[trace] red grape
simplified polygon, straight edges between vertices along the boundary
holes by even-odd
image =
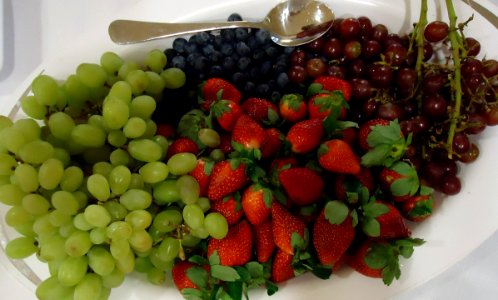
[[[448,24],[444,22],[440,21],[434,21],[429,23],[426,27],[424,31],[424,36],[427,41],[435,43],[443,40],[448,36],[449,28]]]

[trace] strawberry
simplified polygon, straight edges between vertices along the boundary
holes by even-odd
[[[271,273],[271,280],[276,283],[283,282],[295,277],[293,266],[292,268],[293,255],[279,249],[278,249],[273,258]]]
[[[233,225],[237,223],[241,218],[244,214],[240,200],[236,200],[232,195],[223,199],[219,199],[211,202],[211,211],[217,212],[221,214],[226,218],[228,225]]]
[[[323,179],[314,171],[305,167],[296,167],[283,170],[279,173],[279,180],[288,197],[291,202],[297,205],[303,206],[311,204],[319,200],[322,195],[323,187]]]
[[[312,119],[308,120],[304,120],[294,124],[289,130],[285,139],[290,143],[292,152],[301,154],[308,153],[314,150],[319,144],[322,137],[324,133],[324,127],[322,121],[318,119]]]
[[[226,266],[238,266],[243,265],[250,260],[252,252],[252,234],[250,226],[244,219],[238,223],[230,227],[226,236],[222,239],[210,239],[208,243],[207,252],[209,258],[216,250],[220,259],[220,264]]]
[[[278,202],[274,202],[271,209],[272,225],[272,230],[275,243],[277,247],[286,253],[292,255],[294,254],[294,247],[292,243],[292,235],[296,233],[304,240],[305,236],[305,232],[306,226],[304,222],[296,216],[292,214]]]
[[[262,158],[268,158],[274,156],[275,156],[282,146],[284,137],[280,130],[276,128],[269,128],[265,130],[266,136],[267,137],[265,142],[262,146],[261,148],[261,152]]]
[[[309,100],[308,105],[308,109],[309,117],[312,119],[316,118],[322,120],[326,118],[333,112],[337,114],[336,118],[343,119],[346,115],[347,111],[346,107],[347,107],[343,94],[339,92],[333,92],[331,93],[320,93],[316,94]]]
[[[279,175],[282,170],[298,166],[298,162],[295,157],[289,156],[291,157],[278,157],[273,160],[270,165],[269,169],[270,179],[272,184],[276,186],[280,186],[280,182],[278,178]]]
[[[200,193],[199,196],[203,197],[207,196],[207,194],[210,178],[211,173],[214,166],[214,161],[205,158],[202,158],[198,159],[196,167],[188,174],[190,175],[196,179],[199,184],[200,189]]]
[[[338,91],[342,92],[345,100],[350,101],[352,89],[351,86],[347,81],[337,77],[331,76],[321,76],[316,78],[308,90],[315,91],[327,91],[331,92]],[[316,94],[316,92],[312,92],[312,94]]]
[[[253,184],[247,187],[242,195],[241,202],[244,213],[246,217],[251,224],[256,225],[260,224],[268,219],[270,215],[271,211],[271,206],[274,199],[271,190],[265,188],[258,184]]]
[[[241,94],[234,85],[227,81],[223,79],[219,78],[210,78],[203,83],[201,87],[201,93],[199,101],[200,107],[205,111],[209,111],[212,103],[218,100],[230,100],[236,103],[240,103],[241,98]]]
[[[366,188],[371,195],[374,190],[375,186],[373,177],[369,168],[361,167],[359,173],[354,175],[350,174],[338,174],[334,179],[334,191],[336,199],[343,200],[348,200],[348,202],[353,202],[353,203],[357,201],[362,187]]]
[[[409,237],[411,234],[410,230],[407,228],[405,223],[400,213],[397,208],[390,204],[384,201],[378,200],[374,202],[384,204],[388,209],[387,213],[382,214],[376,218],[380,225],[380,235],[376,238],[383,239],[395,239]]]
[[[241,115],[237,120],[235,124],[234,128],[232,132],[232,142],[242,146],[245,150],[260,149],[266,140],[266,135],[265,131],[260,124],[247,115]]]
[[[166,160],[167,159],[174,155],[174,154],[186,152],[191,153],[197,155],[199,152],[199,148],[197,144],[191,139],[187,137],[180,137],[176,139],[169,145],[166,156]]]
[[[298,94],[287,94],[282,97],[279,103],[279,108],[280,114],[284,120],[286,120],[292,123],[295,123],[302,120],[306,117],[307,113],[307,107],[302,95]]]
[[[223,133],[221,133],[220,136],[220,143],[218,147],[220,149],[226,154],[230,154],[233,150],[233,147],[231,143],[231,134]]]
[[[386,119],[382,119],[378,118],[376,119],[372,119],[364,123],[359,127],[357,139],[358,139],[358,144],[362,150],[367,151],[371,149],[368,142],[368,136],[372,130],[373,125],[374,126],[388,126],[390,122]]]
[[[160,135],[168,139],[173,137],[175,134],[175,130],[173,126],[169,124],[165,123],[161,123],[157,125],[157,129],[156,134],[159,135]]]
[[[400,210],[402,215],[408,220],[416,222],[420,222],[426,219],[432,215],[433,208],[434,202],[432,194],[433,190],[430,188],[422,186],[419,194],[411,197],[405,201],[403,203]]]
[[[259,123],[270,124],[274,124],[278,121],[279,117],[278,110],[275,104],[265,99],[261,98],[249,98],[241,104],[242,111]]]
[[[318,155],[319,161],[320,166],[329,171],[332,172],[344,174],[358,174],[360,171],[360,164],[355,154],[351,148],[347,143],[342,140],[338,139],[334,139],[326,141],[320,145],[317,155]]]
[[[229,132],[232,131],[236,121],[242,114],[242,110],[240,106],[236,103],[230,100],[220,100],[213,104],[212,107],[211,112],[213,112],[220,127]]]
[[[336,217],[339,210],[332,205],[326,206],[321,212],[313,227],[313,245],[317,253],[318,258],[321,263],[325,265],[334,266],[337,261],[342,257],[353,241],[355,234],[355,230],[353,226],[353,221],[345,204],[341,204],[345,206],[346,217]],[[335,201],[332,203],[340,203],[339,201]]]
[[[199,287],[193,282],[189,279],[187,275],[187,272],[190,268],[198,266],[196,264],[186,261],[177,261],[179,262],[175,263],[172,269],[172,278],[175,285],[177,289],[181,292],[183,289],[188,288],[199,289]]]
[[[374,243],[370,240],[366,240],[368,241],[363,242],[357,251],[348,259],[347,263],[351,267],[356,271],[366,276],[376,278],[382,278],[382,268],[374,268],[369,266],[365,260],[365,258],[371,250]]]
[[[253,226],[253,240],[257,258],[258,262],[262,263],[266,263],[271,257],[276,246],[274,240],[272,230],[272,225],[271,220],[267,220],[266,222]]]
[[[413,196],[419,189],[419,181],[416,169],[406,162],[398,161],[389,168],[385,167],[379,172],[379,181],[381,186],[385,192],[392,196],[393,201],[403,202]]]
[[[355,147],[357,138],[357,130],[354,128],[350,127],[340,130],[338,133],[341,139],[345,141],[347,143],[352,147]]]
[[[218,162],[213,168],[208,188],[208,198],[212,200],[220,199],[226,196],[235,192],[245,186],[249,182],[249,178],[246,176],[245,171],[246,167],[244,163],[239,162],[236,160],[232,159]]]

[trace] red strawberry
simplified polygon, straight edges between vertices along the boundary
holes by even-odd
[[[304,222],[296,216],[292,214],[278,202],[274,202],[271,209],[272,223],[272,230],[275,243],[277,247],[286,253],[292,255],[294,254],[294,248],[291,242],[291,238],[294,233],[297,233],[304,241],[305,235],[305,230],[306,226]]]
[[[310,152],[316,148],[319,144],[322,137],[324,133],[324,127],[322,121],[318,119],[310,119],[312,120],[307,120],[296,123],[290,128],[287,134],[286,139],[291,145],[291,149],[294,153],[298,153],[302,154]]]
[[[367,265],[366,260],[365,262],[365,257],[371,249],[373,242],[369,240],[363,242],[359,248],[348,260],[348,265],[358,272],[366,276],[376,278],[382,278],[382,268],[373,268]]]
[[[295,123],[302,120],[306,117],[307,113],[307,107],[302,95],[298,94],[288,94],[283,96],[279,103],[279,108],[280,114],[282,118],[292,123]]]
[[[234,225],[240,220],[244,213],[240,201],[234,200],[236,199],[232,196],[222,199],[218,199],[211,202],[211,211],[218,212],[223,215],[226,219],[229,225]]]
[[[236,87],[229,82],[223,79],[219,78],[210,78],[204,82],[201,88],[200,104],[201,108],[205,111],[209,111],[212,103],[218,100],[224,99],[225,100],[230,100],[238,104],[241,99],[241,94]]]
[[[335,177],[334,182],[334,190],[336,199],[342,200],[346,200],[348,197],[348,193],[355,193],[357,197],[362,187],[366,187],[371,195],[375,187],[373,178],[369,168],[361,167],[359,173],[354,175],[350,174],[339,174]]]
[[[311,204],[319,200],[322,195],[323,187],[323,179],[314,171],[305,167],[296,167],[283,170],[279,173],[279,180],[291,202],[298,205],[303,206]]]
[[[421,190],[420,194],[414,196],[403,202],[401,208],[401,212],[404,217],[409,220],[416,222],[420,222],[426,219],[432,215],[433,208],[434,202],[432,195],[433,190],[427,187],[423,186]]]
[[[360,171],[360,164],[358,159],[355,154],[351,148],[347,143],[342,140],[338,139],[332,139],[334,140],[329,140],[321,144],[318,151],[319,164],[325,169],[331,172],[346,174],[358,174]]]
[[[254,225],[261,224],[269,218],[271,211],[271,206],[274,199],[272,193],[269,189],[265,188],[258,184],[253,184],[247,187],[242,195],[241,202],[244,213],[249,222]]]
[[[191,153],[197,155],[199,152],[199,148],[197,144],[191,139],[186,137],[181,137],[176,139],[175,139],[168,148],[166,157],[167,159],[174,155],[174,154],[186,152]]]
[[[238,118],[235,124],[234,128],[232,132],[232,141],[242,146],[245,150],[256,149],[260,149],[266,140],[266,135],[265,131],[260,124],[247,115],[243,115]]]
[[[276,246],[274,240],[272,230],[272,224],[270,220],[266,221],[266,222],[253,226],[253,233],[254,245],[256,252],[258,262],[263,263],[267,262],[271,257]]]
[[[277,157],[271,162],[269,172],[271,180],[271,181],[275,186],[279,186],[280,182],[278,178],[279,175],[282,170],[298,166],[298,161],[293,157]]]
[[[176,287],[179,291],[181,291],[186,288],[189,288],[198,289],[200,288],[187,277],[187,272],[190,268],[198,266],[198,265],[192,263],[187,261],[177,261],[179,262],[175,263],[172,269],[172,278]]]
[[[331,76],[322,76],[317,78],[316,78],[313,83],[313,84],[317,84],[321,85],[316,89],[319,90],[323,90],[331,92],[336,91],[341,91],[346,101],[349,101],[351,96],[351,90],[352,92],[351,86],[347,81],[337,77]]]
[[[334,224],[331,223],[329,215],[328,219],[326,215],[329,212],[323,209],[313,227],[313,244],[317,253],[318,258],[321,263],[325,265],[334,266],[337,261],[342,257],[353,241],[355,233],[351,216],[348,214],[346,218],[340,223],[334,221]]]
[[[407,227],[400,213],[397,208],[390,204],[384,201],[376,200],[377,203],[383,204],[387,206],[390,211],[375,218],[380,224],[380,235],[376,238],[381,239],[392,239],[405,238],[410,236],[411,234],[410,230]]]
[[[372,127],[377,125],[384,126],[388,126],[389,124],[389,120],[377,118],[378,119],[372,119],[362,124],[359,129],[357,139],[358,137],[358,144],[362,150],[367,151],[371,148],[369,145],[367,140],[368,136],[372,130]]]
[[[227,134],[223,133],[221,134],[220,135],[220,143],[218,147],[226,154],[230,154],[233,150],[233,148],[231,142],[231,134]]]
[[[339,131],[342,141],[343,140],[351,146],[354,147],[357,139],[357,131],[355,128],[349,127]]]
[[[266,134],[266,142],[262,145],[261,150],[262,159],[263,158],[268,158],[272,156],[276,155],[282,146],[284,137],[282,133],[276,128],[269,128],[265,130]]]
[[[173,126],[169,124],[165,123],[161,123],[157,125],[157,130],[156,134],[160,135],[168,139],[173,137],[175,133],[175,130]]]
[[[273,282],[278,283],[283,282],[295,277],[293,266],[292,268],[293,255],[285,252],[279,249],[278,249],[273,258],[271,274],[271,278]]]
[[[334,92],[330,93],[320,93],[316,94],[309,100],[308,105],[308,111],[310,118],[314,118],[322,120],[328,117],[333,110],[338,110],[337,112],[338,114],[336,118],[343,119],[346,115],[347,112],[346,107],[346,103],[343,95],[339,92]]]
[[[212,109],[220,127],[227,131],[232,131],[236,121],[242,114],[242,110],[240,106],[236,103],[230,100],[220,100],[213,104]]]
[[[245,186],[249,182],[249,178],[246,176],[245,171],[246,168],[244,163],[240,163],[235,160],[224,160],[226,161],[221,161],[215,164],[212,171],[210,180],[208,188],[208,198],[212,200],[220,199],[235,192]]]
[[[221,265],[230,266],[236,266],[243,265],[250,260],[252,252],[252,234],[250,226],[247,221],[243,220],[229,228],[227,235],[222,239],[210,239],[208,243],[207,254],[209,258],[216,250],[219,256]]]
[[[395,164],[388,168],[384,168],[380,171],[379,176],[380,184],[384,191],[391,195],[393,200],[400,202],[404,201],[415,195],[419,188],[419,181],[416,169],[408,163],[401,161],[395,162]]]
[[[269,101],[265,99],[261,98],[249,98],[242,103],[241,107],[244,113],[248,115],[252,118],[259,123],[275,124],[279,118],[278,111],[276,105]]]
[[[207,196],[207,194],[210,178],[211,173],[214,166],[214,161],[206,159],[207,158],[202,158],[198,159],[196,167],[188,174],[190,175],[196,179],[199,184],[200,188],[200,196],[203,197]]]

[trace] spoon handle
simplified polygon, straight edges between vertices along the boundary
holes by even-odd
[[[240,21],[226,22],[192,23],[170,23],[148,22],[128,20],[115,20],[109,25],[108,32],[113,42],[120,44],[130,44],[153,40],[163,38],[205,31],[224,29],[237,28],[241,27],[248,28],[262,28],[265,26],[259,22]]]

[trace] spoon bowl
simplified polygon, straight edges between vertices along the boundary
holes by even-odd
[[[297,6],[288,1],[280,3],[271,10],[264,19],[258,22],[244,21],[220,22],[198,23],[171,23],[149,22],[129,20],[115,20],[109,25],[108,32],[112,41],[118,44],[130,44],[144,42],[152,40],[188,34],[192,34],[197,32],[223,29],[244,28],[254,28],[267,30],[270,33],[272,41],[283,46],[296,46],[304,44],[318,38],[322,35],[330,28],[335,17],[333,12],[326,4],[314,0]]]

